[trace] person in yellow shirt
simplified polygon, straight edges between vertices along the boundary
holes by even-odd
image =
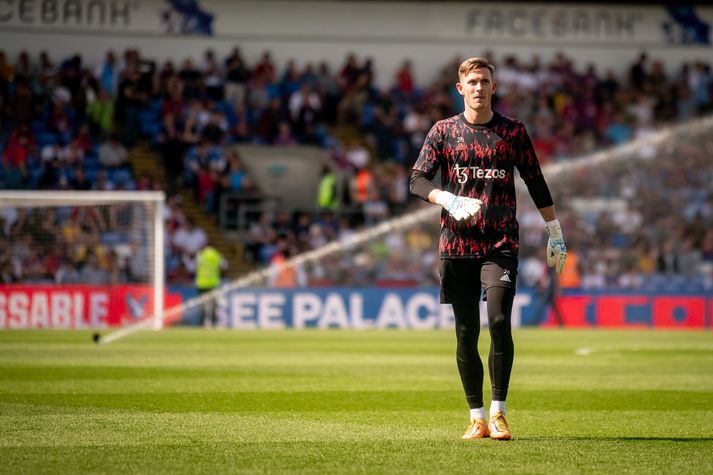
[[[195,285],[199,295],[207,294],[221,286],[221,274],[227,267],[227,262],[223,256],[213,247],[208,243],[196,254],[195,265]],[[201,325],[207,328],[218,325],[215,304],[215,298],[209,298],[201,307]]]

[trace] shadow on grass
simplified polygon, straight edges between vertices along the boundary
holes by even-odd
[[[521,437],[516,437],[512,440],[531,441],[564,441],[568,440],[581,441],[605,441],[609,442],[624,441],[655,441],[678,442],[713,442],[713,437],[659,437],[629,436],[612,437],[582,436],[556,437],[523,436]]]

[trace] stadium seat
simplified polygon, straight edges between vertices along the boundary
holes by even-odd
[[[57,143],[57,139],[56,135],[52,132],[41,132],[35,134],[37,144],[40,149],[48,145]]]

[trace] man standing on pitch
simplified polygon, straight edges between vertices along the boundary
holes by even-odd
[[[199,295],[209,293],[221,286],[221,272],[228,268],[227,262],[220,252],[206,242],[202,249],[196,255],[195,284]],[[215,327],[219,324],[217,315],[215,298],[210,298],[203,303],[201,307],[201,325],[205,328]]]
[[[462,438],[471,440],[479,438],[510,439],[511,435],[505,416],[505,404],[514,354],[510,320],[516,285],[518,242],[514,172],[517,168],[544,220],[548,235],[547,262],[560,273],[566,261],[566,248],[551,196],[526,129],[520,121],[500,114],[491,108],[491,98],[496,89],[493,66],[484,58],[471,58],[459,65],[457,89],[464,99],[465,111],[459,115],[437,122],[428,134],[412,173],[410,187],[414,195],[443,207],[440,220],[441,288],[441,303],[451,303],[454,311],[457,341],[457,365],[470,409],[470,424]],[[483,401],[483,367],[477,347],[480,328],[479,303],[482,286],[486,300],[491,342],[488,362],[492,391],[489,422],[486,422]],[[441,189],[436,188],[430,181],[441,169]]]

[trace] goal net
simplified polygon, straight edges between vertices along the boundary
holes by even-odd
[[[0,329],[47,328],[118,328],[144,322],[146,327],[160,328],[162,324],[161,314],[164,306],[163,192],[106,192],[0,191]]]

